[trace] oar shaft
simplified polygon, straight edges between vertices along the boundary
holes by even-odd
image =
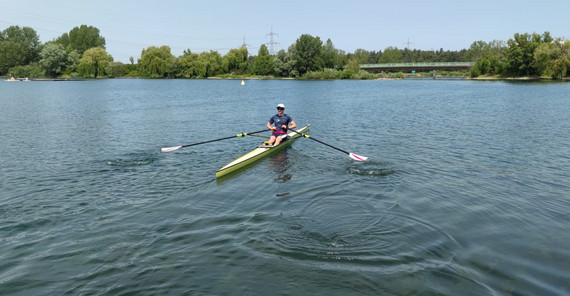
[[[344,153],[349,155],[350,158],[359,161],[365,161],[369,158],[368,157],[359,155],[352,153],[346,151],[339,148],[326,143],[314,138],[307,135],[302,134],[295,130],[292,129],[290,130],[302,136],[306,137],[324,145]]]
[[[237,135],[233,136],[226,137],[218,139],[211,140],[202,142],[185,145],[182,145],[182,147],[187,147],[214,142],[224,140],[233,138],[238,137],[242,137],[247,135],[259,133],[264,132],[269,130],[265,129],[263,130],[247,133],[241,133]]]
[[[226,137],[218,139],[217,139],[201,142],[186,145],[182,145],[181,148],[193,146],[209,143],[219,141],[234,138],[237,136],[229,136],[231,137]]]
[[[307,138],[311,139],[329,147],[337,150],[344,153],[349,154],[351,154],[350,153],[346,151],[331,145],[321,141],[312,137],[308,136]],[[298,131],[292,129],[290,130],[302,136],[306,136],[305,135],[298,132]]]
[[[220,141],[237,137],[241,137],[245,136],[259,133],[263,132],[268,131],[267,129],[263,129],[258,131],[246,133],[241,133],[234,136],[231,136],[212,140],[195,143],[184,145],[166,148],[162,148],[161,151],[164,152],[168,152],[176,150],[181,148],[199,145],[213,142]]]
[[[311,139],[322,144],[334,149],[335,149],[346,154],[350,154],[350,153],[337,147],[331,145],[321,141],[312,137],[309,137],[309,139]]]

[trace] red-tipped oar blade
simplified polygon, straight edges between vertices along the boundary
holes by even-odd
[[[161,148],[161,152],[169,152],[182,148],[182,146],[174,146],[176,147]]]
[[[369,157],[358,155],[353,153],[349,153],[349,157],[354,160],[358,161],[363,162],[369,159],[367,158]]]

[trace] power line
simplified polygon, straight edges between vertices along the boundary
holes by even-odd
[[[415,43],[410,42],[410,40],[408,36],[408,41],[402,44],[405,45],[409,50],[410,45],[414,45]]]
[[[250,45],[246,43],[245,36],[243,38],[243,44],[240,46],[245,47],[249,47]]]
[[[270,42],[265,44],[268,44],[270,48],[270,55],[275,55],[275,45],[279,45],[279,43],[274,41],[274,40],[273,36],[277,36],[279,35],[273,32],[273,28],[271,26],[271,32],[267,34],[266,35],[266,36],[270,36]]]

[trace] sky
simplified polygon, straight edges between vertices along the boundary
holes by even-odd
[[[98,28],[106,41],[106,50],[117,61],[128,63],[130,58],[139,59],[143,49],[152,46],[170,46],[173,55],[178,56],[188,49],[196,53],[213,50],[223,55],[233,48],[240,48],[245,42],[251,55],[256,55],[261,45],[266,44],[270,50],[273,37],[273,50],[288,49],[303,33],[318,37],[324,42],[329,38],[336,48],[351,53],[360,48],[370,51],[381,51],[390,46],[394,47],[427,50],[455,50],[468,49],[474,41],[509,40],[517,33],[543,33],[548,30],[554,38],[570,39],[570,0],[481,0],[477,1],[447,0],[374,0],[303,0],[274,1],[268,0],[209,0],[205,1],[189,0],[93,0],[37,0],[15,1],[0,0],[0,31],[13,25],[31,27],[38,33],[41,42],[51,41],[74,28],[84,24]]]

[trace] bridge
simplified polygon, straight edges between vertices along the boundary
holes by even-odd
[[[393,71],[400,71],[404,72],[409,71],[421,71],[444,70],[448,71],[459,70],[469,70],[475,64],[472,62],[430,62],[426,63],[394,63],[372,64],[361,64],[360,66],[361,70],[365,70],[374,73],[376,73],[384,71],[388,72]]]

